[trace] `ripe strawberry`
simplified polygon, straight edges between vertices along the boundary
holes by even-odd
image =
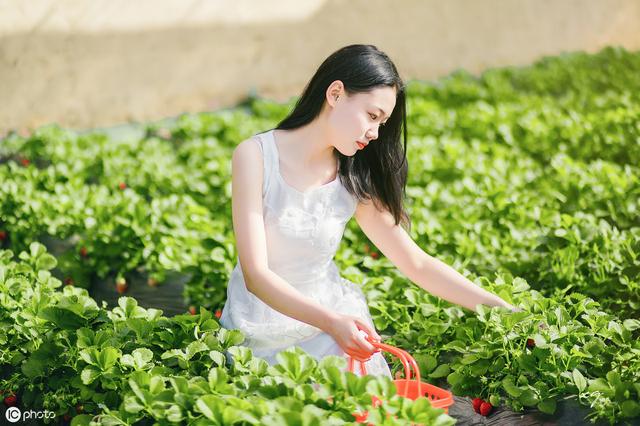
[[[156,287],[158,284],[158,280],[152,277],[149,277],[147,281],[147,284],[151,287]]]
[[[191,315],[195,315],[196,313],[196,307],[192,305],[190,306],[189,307],[189,311]]]
[[[526,344],[527,348],[533,349],[536,345],[535,342],[535,340],[531,338],[528,338]]]
[[[30,160],[26,158],[22,158],[20,161],[23,166],[25,167],[29,166],[30,162]]]
[[[116,291],[120,294],[122,294],[126,292],[128,288],[128,285],[125,279],[123,278],[118,278],[116,281]]]
[[[479,398],[474,398],[472,401],[473,408],[476,413],[480,413],[480,407],[483,402],[485,402],[483,399]]]
[[[64,281],[65,285],[73,285],[74,283],[74,282],[73,278],[69,277],[66,277]]]
[[[86,258],[88,253],[87,248],[84,246],[83,245],[80,249],[80,253],[81,257]]]
[[[122,190],[126,189],[127,186],[126,183],[122,182],[120,182],[118,186],[120,190]]]
[[[374,251],[370,253],[370,256],[375,259],[377,259],[379,256],[380,255],[376,252]]]
[[[480,414],[484,416],[488,416],[491,412],[493,408],[493,406],[488,402],[483,402],[480,407]]]
[[[12,407],[17,405],[17,396],[12,392],[10,392],[9,395],[4,398],[4,404],[8,407]]]
[[[0,230],[0,242],[1,242],[5,240],[7,236],[7,232],[3,230]]]
[[[215,311],[215,316],[219,319],[221,317],[222,313],[223,312],[219,309]]]

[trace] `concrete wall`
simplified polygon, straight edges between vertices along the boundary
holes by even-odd
[[[336,49],[350,43],[373,43],[390,55],[405,79],[434,79],[461,67],[477,74],[488,67],[528,64],[543,55],[579,50],[594,52],[607,45],[619,45],[631,50],[640,49],[640,2],[636,0],[305,0],[228,0],[208,1],[186,0],[93,0],[89,2],[78,0],[0,0],[0,132],[12,128],[31,128],[52,122],[74,128],[104,127],[133,121],[156,120],[186,112],[209,110],[232,105],[253,89],[261,96],[281,101],[298,94],[322,60]]]

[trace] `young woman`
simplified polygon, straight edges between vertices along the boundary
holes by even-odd
[[[359,286],[341,277],[333,258],[347,223],[353,215],[363,232],[398,269],[419,286],[444,299],[474,310],[477,304],[515,308],[497,296],[480,288],[444,263],[430,256],[419,248],[400,224],[411,226],[403,204],[407,179],[405,86],[390,58],[373,45],[349,45],[331,54],[320,66],[308,84],[293,110],[276,128],[259,134],[240,143],[232,154],[232,213],[239,258],[228,283],[227,298],[220,320],[224,328],[241,330],[246,336],[245,345],[272,365],[277,363],[275,354],[290,346],[297,345],[319,360],[327,355],[350,356],[363,361],[369,374],[392,376],[384,357],[365,339],[367,335],[379,341],[363,292]]]

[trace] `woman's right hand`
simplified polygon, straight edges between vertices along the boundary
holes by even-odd
[[[381,351],[366,340],[367,334],[374,340],[381,341],[381,338],[375,330],[366,322],[358,317],[347,315],[337,314],[326,331],[330,335],[335,339],[338,344],[346,354],[357,360],[364,361],[368,360],[373,354]]]

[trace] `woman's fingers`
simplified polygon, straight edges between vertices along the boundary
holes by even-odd
[[[356,319],[356,323],[359,329],[364,331],[370,336],[375,339],[380,340],[381,340],[381,336],[379,336],[377,332],[367,323],[366,322],[359,319]]]

